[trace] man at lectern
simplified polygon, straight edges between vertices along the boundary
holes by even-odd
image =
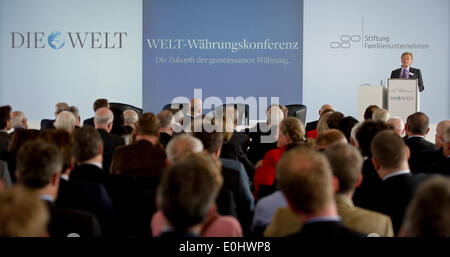
[[[413,60],[413,56],[412,53],[408,52],[404,52],[401,56],[401,64],[402,62],[401,68],[392,71],[390,79],[391,78],[416,79],[418,79],[418,82],[419,92],[422,92],[424,89],[421,72],[420,69],[418,69],[411,67],[410,66]]]

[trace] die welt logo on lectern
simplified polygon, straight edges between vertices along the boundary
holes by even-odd
[[[105,49],[124,49],[127,36],[127,32],[66,32],[54,31],[49,33],[41,32],[10,32],[10,36],[11,48],[16,49],[42,49],[48,46],[56,51],[66,47],[72,48]]]

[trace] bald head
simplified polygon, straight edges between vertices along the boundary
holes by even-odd
[[[395,132],[399,135],[401,136],[403,134],[404,130],[404,124],[403,120],[399,117],[397,116],[395,116],[391,118],[386,122],[389,124],[393,127]]]
[[[333,109],[333,107],[329,104],[326,104],[322,105],[322,106],[319,111],[319,115],[322,116],[323,111],[327,109]]]
[[[56,119],[54,123],[55,128],[64,130],[69,132],[70,134],[74,129],[75,125],[77,121],[77,120],[72,112],[68,111],[61,111],[56,117]]]
[[[12,128],[23,128],[28,129],[27,120],[24,113],[20,111],[14,111],[12,114]]]
[[[435,144],[437,148],[441,148],[443,146],[444,140],[444,134],[447,128],[448,129],[450,126],[450,120],[446,120],[439,122],[436,128],[435,140]]]
[[[191,153],[197,153],[203,151],[203,145],[200,139],[194,137],[186,134],[182,134],[175,137],[170,140],[167,146],[166,150],[166,154],[169,162],[172,164],[176,162],[181,159],[185,155]]]
[[[103,107],[101,108],[99,108],[95,113],[94,122],[96,130],[97,129],[103,129],[107,131],[108,133],[111,131],[114,118],[114,116],[111,110],[107,108]]]

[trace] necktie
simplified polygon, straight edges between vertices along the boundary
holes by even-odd
[[[406,79],[407,79],[407,70],[405,69],[404,68],[401,76],[401,78]]]

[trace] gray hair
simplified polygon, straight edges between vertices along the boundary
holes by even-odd
[[[443,139],[444,137],[444,142],[446,143],[450,143],[450,127],[447,127],[445,131],[444,132]]]
[[[175,137],[170,140],[167,146],[166,150],[167,158],[170,163],[174,163],[180,159],[184,155],[188,153],[195,153],[203,151],[203,145],[201,141],[197,138],[187,134],[183,134]]]
[[[96,111],[94,118],[94,124],[97,126],[106,126],[114,121],[114,116],[111,110],[110,111],[108,108],[102,107]],[[109,110],[108,112],[98,112],[102,110],[103,109],[107,109]]]
[[[390,116],[389,112],[385,109],[381,109],[381,108],[373,112],[372,117],[373,120],[376,121],[380,121],[387,122],[389,120]]]
[[[69,109],[69,105],[67,103],[63,102],[60,102],[56,104],[55,107],[55,113],[58,114],[63,111],[67,111]]]
[[[23,120],[26,120],[26,118],[23,112],[19,111],[14,111],[12,115],[12,128],[17,128],[25,126]]]
[[[124,124],[127,125],[132,124],[136,124],[139,118],[137,112],[133,110],[126,110],[123,112],[124,118]]]
[[[58,114],[54,123],[55,128],[60,129],[66,130],[67,131],[71,131],[74,127],[77,121],[77,120],[73,113],[69,111],[63,111]]]
[[[68,110],[69,111],[73,113],[73,114],[76,118],[77,120],[79,116],[79,109],[75,106],[70,106]]]
[[[160,128],[172,128],[172,126],[174,122],[174,115],[168,110],[162,110],[161,112],[157,114],[157,118],[159,119],[160,123]]]

